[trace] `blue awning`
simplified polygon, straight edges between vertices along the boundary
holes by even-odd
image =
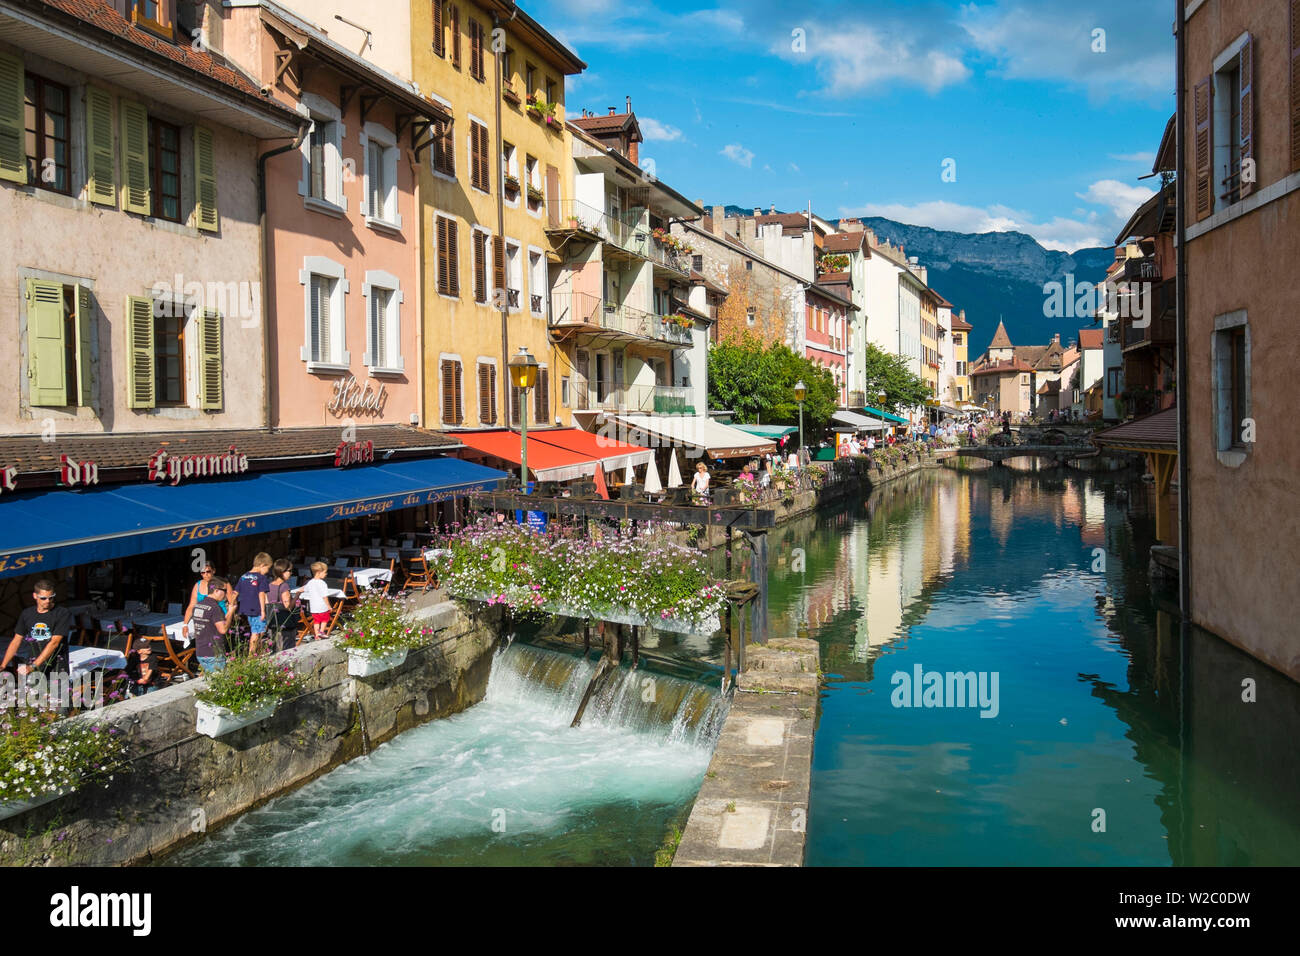
[[[864,411],[868,414],[897,424],[901,424],[905,425],[909,424],[908,420],[884,411],[871,407],[864,407]]]
[[[432,458],[346,468],[309,469],[256,473],[216,481],[200,480],[176,486],[140,483],[79,490],[60,489],[7,496],[0,500],[0,578],[192,545],[220,539],[379,514],[432,503],[478,491],[494,490],[505,472],[458,459]]]

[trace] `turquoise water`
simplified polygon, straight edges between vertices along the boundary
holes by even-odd
[[[1300,731],[1300,688],[1210,635],[1193,630],[1183,639],[1176,619],[1149,590],[1145,556],[1152,537],[1146,486],[1098,478],[943,472],[922,476],[854,507],[789,529],[779,553],[790,561],[772,573],[773,633],[793,632],[802,618],[821,645],[826,679],[815,746],[806,861],[812,865],[1184,865],[1300,863],[1300,777],[1293,745]],[[951,706],[902,707],[894,675],[912,676],[921,671],[971,672],[997,682],[997,708],[961,706],[955,697],[931,699]],[[1257,702],[1240,700],[1244,677],[1257,680]],[[799,573],[793,555],[802,546],[807,564]]]

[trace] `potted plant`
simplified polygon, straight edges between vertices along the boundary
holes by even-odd
[[[518,194],[520,187],[520,181],[515,175],[506,174],[503,179],[504,188],[509,193]]]
[[[0,819],[13,817],[78,789],[97,777],[107,786],[115,773],[124,771],[129,750],[120,729],[99,722],[98,714],[60,719],[55,712],[6,709],[0,717]]]
[[[533,118],[542,120],[549,123],[554,120],[556,105],[545,101],[534,96],[529,101],[526,107],[527,111]]]
[[[527,191],[527,195],[529,199],[540,203],[544,198],[544,194],[542,190],[530,183],[526,186]]]
[[[502,95],[505,100],[517,106],[522,101],[519,95],[514,89],[512,85],[508,84],[504,84],[502,88]]]
[[[395,668],[404,663],[411,649],[427,644],[434,634],[433,629],[414,620],[411,616],[410,598],[404,593],[392,597],[380,593],[364,596],[344,624],[343,634],[335,643],[348,653],[348,672],[350,676],[367,677]]]
[[[280,701],[301,692],[304,683],[280,657],[244,656],[227,658],[225,668],[204,675],[205,687],[196,694],[196,732],[214,738],[269,718],[274,712]]]

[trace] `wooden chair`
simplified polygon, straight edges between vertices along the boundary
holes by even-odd
[[[426,592],[432,586],[436,586],[433,572],[429,567],[425,558],[421,556],[410,559],[404,563],[405,587],[409,589],[414,587]]]
[[[196,655],[196,648],[193,644],[187,648],[177,648],[173,643],[165,627],[159,625],[161,635],[160,639],[165,659],[177,672],[183,672],[191,678],[198,676],[198,665]],[[151,641],[160,640],[149,635]]]
[[[301,643],[305,638],[309,638],[313,635],[314,629],[312,618],[307,605],[299,603],[298,608],[300,615],[300,619],[299,630],[297,636],[298,643]]]

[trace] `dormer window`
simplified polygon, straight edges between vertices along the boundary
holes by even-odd
[[[132,13],[132,22],[136,25],[169,40],[173,40],[173,19],[172,0],[133,0]]]

